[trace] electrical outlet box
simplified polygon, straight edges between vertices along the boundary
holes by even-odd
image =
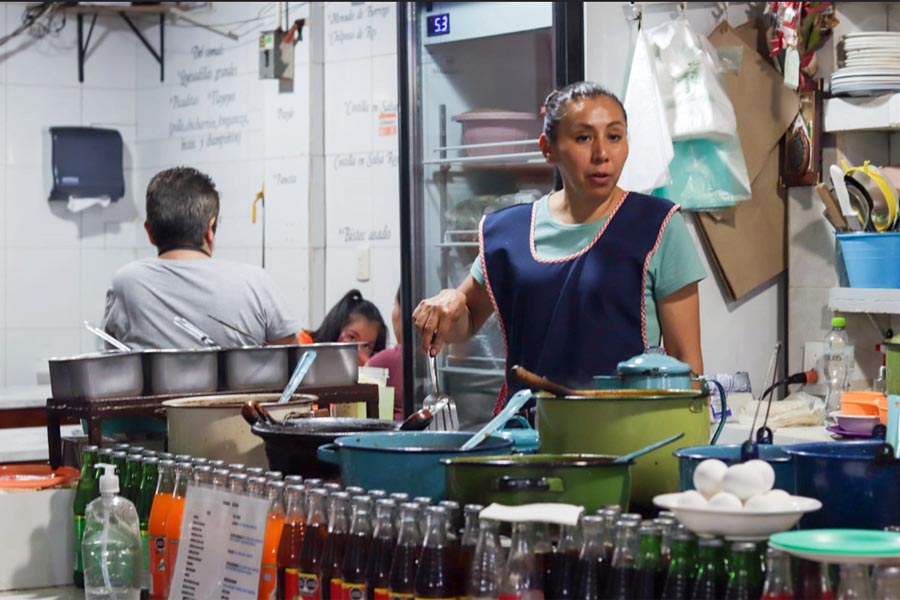
[[[259,73],[260,79],[277,79],[292,78],[293,70],[293,43],[285,41],[285,32],[279,28],[274,30],[262,31],[259,38]]]
[[[364,282],[369,281],[370,275],[370,248],[367,246],[363,246],[358,249],[357,254],[357,268],[356,277],[357,281]]]
[[[804,345],[803,370],[807,371],[812,369],[821,370],[822,365],[821,360],[823,352],[824,346],[823,342],[806,342]]]

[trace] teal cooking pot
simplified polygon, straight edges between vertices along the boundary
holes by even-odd
[[[320,446],[317,453],[318,460],[340,465],[343,486],[357,486],[367,489],[382,489],[390,493],[403,491],[411,497],[428,496],[436,500],[446,499],[445,469],[441,459],[469,456],[512,454],[513,441],[496,435],[490,436],[473,449],[464,451],[459,448],[472,436],[472,432],[410,431],[371,433],[338,437],[333,443]]]

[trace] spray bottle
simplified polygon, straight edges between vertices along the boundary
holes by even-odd
[[[94,500],[86,507],[85,528],[82,544],[84,567],[85,599],[139,600],[141,583],[142,555],[138,514],[132,501],[118,495],[119,479],[115,473],[116,465],[97,463],[95,467],[105,469],[99,480],[100,497]]]

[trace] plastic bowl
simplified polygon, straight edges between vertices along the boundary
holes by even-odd
[[[886,268],[900,253],[900,232],[885,232],[877,233],[853,232],[853,233],[837,233],[835,237],[839,240],[843,261],[850,287],[855,288],[886,288],[895,289],[900,288],[900,269]]]
[[[482,110],[476,110],[451,117],[452,120],[460,123],[462,127],[462,143],[466,145],[508,142],[507,144],[478,148],[469,148],[464,152],[469,156],[485,156],[499,154],[520,153],[529,150],[524,141],[537,139],[541,133],[542,121],[540,116],[535,113]],[[539,151],[537,142],[531,150]]]
[[[847,432],[864,434],[872,432],[872,428],[880,422],[878,415],[864,415],[848,414],[840,412],[832,412],[828,414],[835,419],[839,427]]]
[[[884,400],[886,405],[886,397],[879,392],[859,391],[853,392],[845,392],[841,394],[841,413],[848,415],[878,415],[879,402]]]
[[[678,500],[682,493],[656,495],[653,500],[655,505],[674,512],[676,519],[697,535],[703,537],[721,536],[731,540],[758,540],[767,539],[771,534],[791,529],[805,513],[819,510],[822,506],[821,502],[813,498],[791,495],[790,500],[791,508],[777,511],[723,510],[712,508],[687,508],[678,506]]]

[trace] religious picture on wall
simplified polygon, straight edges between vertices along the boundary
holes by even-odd
[[[782,140],[781,180],[784,187],[817,185],[821,180],[822,150],[821,146],[822,112],[821,82],[814,90],[800,92],[800,110]]]

